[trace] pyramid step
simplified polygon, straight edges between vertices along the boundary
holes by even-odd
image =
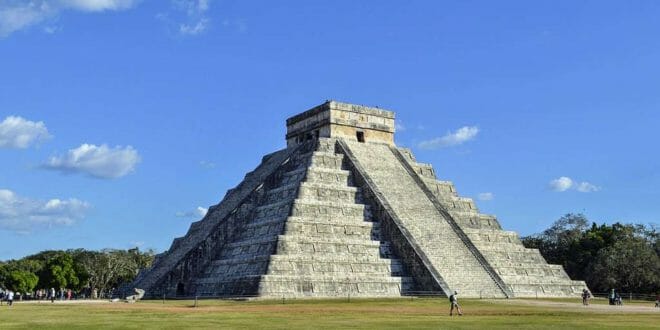
[[[361,215],[355,216],[342,216],[322,215],[317,216],[288,216],[287,221],[301,222],[312,223],[327,224],[338,225],[363,225],[368,226],[379,225],[379,222],[370,220]]]
[[[266,194],[266,203],[269,204],[276,203],[280,201],[287,200],[292,200],[296,198],[298,194],[298,188],[301,184],[297,183],[290,183],[268,190]]]
[[[385,242],[376,241],[359,238],[337,238],[325,236],[321,236],[315,237],[316,236],[296,235],[278,235],[278,241],[283,242],[311,243],[335,244],[352,245],[379,246]]]
[[[354,187],[341,186],[337,185],[332,185],[314,182],[303,182],[300,186],[299,192],[297,196],[298,199],[345,203],[354,203],[358,202],[358,189]]]
[[[220,255],[219,259],[242,258],[248,258],[272,254],[274,251],[278,241],[277,236],[269,236],[271,237],[251,238],[226,244]]]
[[[402,292],[412,290],[414,283],[411,277],[384,277],[362,276],[354,276],[338,278],[333,276],[295,276],[273,275],[264,275],[261,280],[259,290],[260,295],[277,297],[286,296],[321,296],[325,297],[330,296],[343,296],[350,295],[354,297],[362,296],[366,297],[377,296],[400,296]]]
[[[380,227],[379,223],[360,221],[354,221],[349,223],[343,222],[329,222],[309,217],[305,218],[295,217],[289,217],[287,221],[282,218],[270,218],[270,221],[263,221],[247,224],[240,236],[242,238],[272,236],[283,234],[296,236],[326,236],[341,239],[345,239],[349,238],[375,240],[380,238]]]
[[[268,266],[268,274],[283,275],[328,275],[335,276],[366,275],[371,274],[377,276],[398,276],[403,275],[403,266],[399,260],[391,260],[387,262],[378,261],[374,262],[350,262],[338,260],[322,261],[316,260],[312,261],[306,260],[299,260],[273,259]]]
[[[366,222],[351,224],[319,223],[320,222],[311,221],[287,221],[285,225],[283,234],[289,236],[300,236],[315,237],[319,236],[336,238],[341,239],[378,239],[380,236],[380,227],[378,223]]]
[[[315,182],[320,183],[333,184],[341,186],[347,186],[351,183],[349,179],[350,173],[349,171],[338,169],[332,169],[316,167],[310,167],[307,171],[305,178],[305,182]]]
[[[336,140],[335,139],[327,138],[319,138],[317,141],[316,151],[332,153],[336,152],[335,151]]]
[[[359,263],[363,262],[370,263],[381,263],[388,264],[394,262],[402,262],[398,259],[383,258],[378,254],[362,254],[340,253],[336,253],[334,254],[279,254],[271,255],[270,258],[273,262],[278,261],[291,261],[320,262],[342,262]]]
[[[335,169],[341,169],[343,161],[343,155],[339,154],[335,154],[334,152],[323,152],[315,151],[311,157],[310,166],[315,167]]]
[[[306,167],[302,167],[283,173],[281,179],[281,185],[295,184],[299,183],[305,176],[307,172],[307,168]]]
[[[349,240],[329,238],[322,240],[318,237],[298,237],[285,235],[280,237],[280,239],[277,243],[277,254],[288,254],[292,255],[303,254],[325,254],[329,253],[350,254],[361,254],[380,255],[381,251],[381,246],[380,242],[363,240]]]
[[[286,200],[272,203],[257,207],[255,211],[254,221],[259,221],[265,218],[274,218],[285,217],[290,214],[292,204],[292,200]]]
[[[208,283],[232,277],[254,275],[260,275],[266,273],[269,259],[268,256],[264,256],[256,258],[228,259],[229,260],[214,261],[202,274],[196,281],[198,283]]]
[[[370,207],[362,204],[348,203],[340,203],[320,201],[316,201],[296,199],[293,204],[290,215],[295,216],[359,216],[361,215],[370,218],[371,216]]]

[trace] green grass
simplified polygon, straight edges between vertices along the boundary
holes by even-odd
[[[627,329],[660,328],[660,310],[645,312],[627,312],[616,307],[582,307],[576,299],[569,300],[572,305],[557,305],[568,300],[517,300],[509,301],[461,300],[466,315],[449,317],[446,299],[403,299],[394,299],[309,300],[278,300],[234,301],[200,300],[197,307],[193,307],[194,301],[144,301],[133,304],[120,303],[108,304],[83,304],[17,303],[12,307],[0,306],[0,328],[64,328],[68,329],[127,328],[139,329],[148,328],[168,329],[181,328],[239,328],[313,329],[326,328],[410,329],[431,328],[468,329],[518,328],[551,329],[598,328],[607,329],[618,328]],[[638,302],[631,305],[652,306],[650,302]],[[544,301],[551,301],[546,306]]]

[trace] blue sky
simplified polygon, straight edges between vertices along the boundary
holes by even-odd
[[[482,212],[496,214],[505,228],[525,235],[541,231],[566,212],[582,212],[597,222],[657,223],[660,212],[660,158],[656,131],[660,124],[660,3],[656,1],[368,1],[76,0],[0,0],[0,260],[20,257],[46,249],[151,247],[161,252],[210,206],[214,204],[267,154],[284,147],[285,118],[330,99],[381,107],[397,111],[397,144],[412,148],[419,161],[433,164],[440,179],[453,181],[461,195],[475,198]]]

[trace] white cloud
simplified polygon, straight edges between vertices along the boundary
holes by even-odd
[[[121,146],[110,148],[105,144],[98,146],[91,144],[82,144],[80,147],[69,150],[66,155],[51,157],[43,167],[68,173],[80,172],[99,178],[118,178],[126,175],[134,171],[136,166],[140,162],[140,157],[135,149],[130,146],[123,147]]]
[[[474,126],[464,126],[453,132],[448,132],[446,135],[429,140],[423,141],[418,144],[418,147],[422,149],[434,149],[453,146],[459,145],[471,140],[475,138],[479,131],[478,127]]]
[[[205,31],[208,27],[209,20],[205,18],[202,18],[193,25],[187,24],[183,24],[183,23],[179,25],[179,33],[183,35],[197,35]]]
[[[204,217],[208,212],[208,208],[204,208],[200,206],[199,206],[193,211],[182,212],[178,212],[174,215],[177,217],[188,218],[193,218]]]
[[[549,186],[553,191],[560,192],[564,192],[572,189],[582,193],[596,192],[600,190],[600,187],[586,181],[578,182],[569,177],[563,176],[556,179],[550,181]]]
[[[171,0],[171,4],[172,10],[165,13],[159,13],[156,17],[166,23],[171,30],[175,30],[177,35],[186,36],[193,36],[201,34],[207,31],[210,26],[211,19],[207,16],[210,9],[211,0]]]
[[[59,3],[61,3],[64,8],[69,8],[77,10],[86,11],[96,12],[110,10],[115,10],[113,11],[129,9],[134,6],[138,3],[138,0],[60,0]]]
[[[96,12],[125,10],[134,7],[140,0],[0,0],[0,37],[5,37],[14,32],[54,19],[63,11],[69,10],[87,12]]]
[[[550,181],[549,185],[552,190],[558,192],[563,192],[569,190],[573,185],[573,181],[572,179],[568,177],[563,176],[561,177]]]
[[[26,233],[38,228],[51,228],[55,226],[69,226],[74,224],[83,218],[90,206],[89,204],[74,198],[64,200],[58,199],[51,199],[47,201],[36,200],[19,196],[10,190],[4,189],[0,189],[0,229]]]
[[[576,184],[575,188],[577,191],[586,193],[591,192],[596,192],[600,190],[600,187],[599,187],[588,182],[581,182],[577,184]]]
[[[478,199],[482,201],[489,201],[494,199],[494,194],[490,192],[485,192],[483,193],[479,193],[478,195]]]
[[[0,123],[0,148],[26,148],[33,144],[35,144],[46,140],[51,137],[44,123],[42,122],[35,122],[27,120],[21,117],[13,116],[9,116]]]

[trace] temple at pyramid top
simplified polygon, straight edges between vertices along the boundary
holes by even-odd
[[[339,137],[349,140],[360,142],[379,142],[394,145],[394,139],[395,125],[394,120],[395,116],[394,112],[377,108],[334,101],[328,101],[320,105],[287,119],[287,131],[286,138],[288,148],[316,138],[335,138]]]

